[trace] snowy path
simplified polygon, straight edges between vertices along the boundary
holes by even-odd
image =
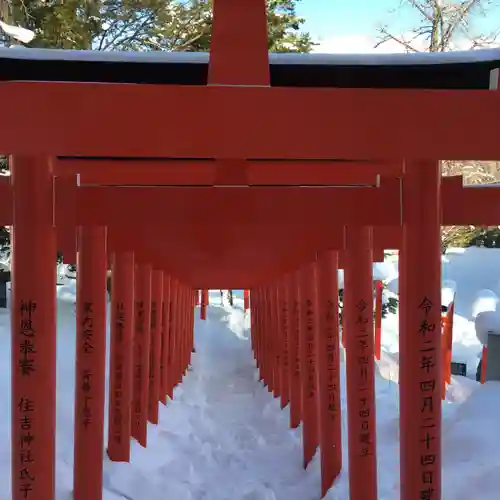
[[[228,313],[220,307],[209,307],[207,322],[198,322],[196,352],[193,358],[193,368],[177,391],[173,402],[161,410],[159,427],[149,426],[149,444],[146,451],[134,445],[132,461],[133,468],[120,464],[107,464],[108,487],[133,500],[173,498],[177,500],[269,500],[291,498],[316,499],[317,485],[302,484],[306,474],[301,467],[300,433],[288,430],[288,411],[280,412],[278,403],[258,381],[248,339],[236,335],[221,321]]]

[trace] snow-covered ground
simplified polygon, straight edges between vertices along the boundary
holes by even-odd
[[[234,308],[220,304],[220,293],[214,290],[210,294],[207,321],[196,320],[196,352],[193,356],[193,366],[167,407],[160,406],[160,425],[149,425],[148,446],[145,450],[133,441],[131,464],[110,463],[105,457],[105,500],[318,500],[320,495],[319,465],[317,457],[306,471],[302,470],[301,430],[289,430],[289,409],[280,410],[279,402],[258,382],[249,339],[249,317],[243,310],[242,291],[236,291]],[[474,375],[481,346],[475,335],[473,321],[479,311],[495,309],[498,301],[492,293],[500,295],[500,250],[471,249],[464,251],[451,251],[443,259],[443,278],[447,287],[452,282],[456,292],[456,301],[453,358],[467,362],[470,378],[454,377],[444,402],[443,467],[443,499],[448,500],[497,500],[500,489],[500,384],[490,382],[483,386],[475,382]],[[74,306],[75,294],[74,280],[69,280],[58,292],[57,496],[57,500],[70,500],[72,487],[75,324]],[[398,473],[398,360],[397,315],[389,315],[383,322],[383,355],[377,369],[377,427],[380,500],[397,500],[399,496]],[[0,309],[0,392],[3,396],[0,412],[0,439],[5,443],[10,442],[10,353],[9,312]],[[0,446],[0,500],[10,500],[10,448]],[[387,280],[389,294],[397,292],[397,261],[393,256],[374,270],[375,277]],[[340,500],[349,499],[346,469],[326,498]],[[344,453],[348,451],[344,431]]]

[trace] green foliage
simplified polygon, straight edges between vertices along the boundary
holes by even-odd
[[[10,234],[7,228],[5,227],[0,227],[0,252],[4,252],[10,248]]]
[[[463,227],[442,228],[441,237],[441,246],[443,255],[448,247],[464,247],[469,246],[468,242],[475,232],[475,228],[472,226],[461,226]]]
[[[2,18],[7,21],[33,30],[37,36],[28,46],[74,49],[146,51],[209,51],[212,25],[212,0],[102,0],[98,1],[84,0],[0,0]],[[273,52],[309,52],[314,45],[309,34],[300,31],[304,21],[296,15],[297,0],[268,0],[269,49]]]
[[[489,228],[476,228],[470,233],[465,241],[463,246],[469,247],[472,246],[476,246],[490,248],[500,248],[500,228],[497,226]]]
[[[443,230],[442,244],[443,252],[445,252],[448,247],[456,247],[463,248],[472,246],[476,246],[490,248],[500,248],[500,230],[499,226],[487,227],[466,226],[453,228],[453,230],[446,233]]]

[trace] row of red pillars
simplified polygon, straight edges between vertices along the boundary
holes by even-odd
[[[56,238],[52,210],[53,181],[50,162],[42,158],[14,157],[11,162],[14,194],[12,312],[12,500],[51,500],[55,498],[56,360]],[[193,343],[195,294],[191,288],[145,262],[137,262],[133,252],[111,254],[110,356],[109,379],[109,411],[107,453],[112,461],[129,461],[131,437],[146,447],[148,422],[158,423],[159,402],[166,404],[189,366]],[[108,253],[106,227],[78,228],[76,377],[75,383],[74,500],[100,500],[102,496],[106,358]]]
[[[338,310],[338,252],[332,251],[318,256],[315,260],[274,283],[251,290],[251,319],[252,341],[260,377],[275,396],[280,398],[282,407],[290,404],[291,427],[302,426],[304,468],[308,465],[320,448],[322,495],[327,493],[342,469],[339,325]],[[403,240],[399,262],[400,380],[400,487],[402,500],[437,500],[441,494],[441,400],[444,390],[442,366],[441,299],[439,192],[439,162],[409,162],[404,181],[404,211]],[[346,377],[349,480],[349,500],[374,500],[378,499],[377,482],[375,383],[375,358],[379,358],[380,320],[374,321],[374,300],[372,258],[372,230],[368,227],[347,227],[344,276],[343,337],[346,359]]]
[[[280,399],[282,408],[290,404],[290,424],[293,429],[302,423],[303,451],[303,464],[306,468],[320,448],[322,494],[324,496],[342,470],[340,366],[338,283],[338,252],[331,251],[274,284],[251,291],[251,323],[254,351],[261,378],[273,394]],[[349,429],[349,468],[363,475],[363,481],[351,481],[351,498],[360,498],[356,490],[376,490],[374,372],[375,341],[374,332],[374,296],[370,245],[371,231],[367,228],[350,230],[353,252],[346,252],[344,300],[343,308],[348,379],[347,389]]]

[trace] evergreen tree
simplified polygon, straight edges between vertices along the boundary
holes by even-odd
[[[33,30],[37,37],[27,46],[32,47],[75,49],[150,51],[156,50],[171,51],[209,51],[212,22],[212,0],[187,0],[183,2],[176,0],[0,0],[0,18],[6,22]],[[273,52],[309,52],[314,45],[309,34],[300,31],[305,19],[299,18],[296,13],[297,0],[268,0],[269,49]]]

